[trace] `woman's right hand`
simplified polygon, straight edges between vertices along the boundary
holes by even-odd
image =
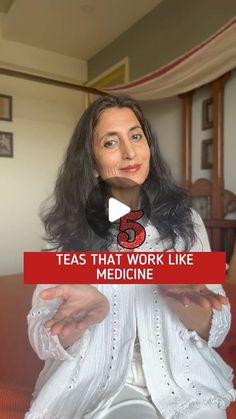
[[[50,300],[58,297],[62,297],[63,301],[54,316],[49,320],[45,322],[45,327],[50,328],[52,335],[56,335],[63,339],[70,335],[75,335],[80,336],[88,327],[104,320],[109,311],[109,303],[106,297],[93,286],[85,284],[64,284],[42,290],[39,297],[45,300]]]

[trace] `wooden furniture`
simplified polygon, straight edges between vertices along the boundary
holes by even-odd
[[[235,242],[232,257],[231,257],[228,271],[227,276],[227,282],[236,285],[236,240]]]
[[[192,202],[192,206],[199,212],[203,219],[207,230],[211,247],[213,251],[226,251],[226,259],[228,263],[232,255],[236,236],[236,220],[224,218],[235,211],[236,215],[236,196],[231,192],[223,189],[222,198],[224,204],[223,211],[223,218],[218,219],[212,217],[212,191],[213,189],[212,184],[209,180],[202,178],[194,182],[191,186]]]
[[[194,91],[188,92],[180,96],[182,101],[182,153],[183,157],[182,162],[182,183],[184,187],[190,191],[193,196],[193,205],[200,213],[206,225],[212,249],[216,251],[226,251],[227,260],[229,261],[232,254],[233,247],[233,243],[236,237],[236,195],[230,191],[224,190],[224,138],[223,134],[224,130],[224,86],[229,77],[229,73],[219,78],[211,83],[211,87],[213,103],[213,141],[212,143],[213,157],[212,177],[211,182],[206,179],[199,179],[193,183],[192,176],[192,103]],[[234,214],[233,219],[226,219],[230,215]]]

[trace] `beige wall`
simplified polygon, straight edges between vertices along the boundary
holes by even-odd
[[[41,250],[43,231],[38,214],[40,204],[52,191],[57,171],[73,129],[84,108],[84,95],[80,92],[24,80],[4,76],[0,76],[0,94],[12,95],[13,101],[13,122],[0,121],[0,130],[12,132],[14,136],[14,158],[0,157],[0,274],[11,274],[23,271],[23,251],[28,250]],[[0,65],[14,70],[23,71],[70,82],[80,83],[87,81],[87,62],[19,43],[5,40],[1,36],[1,13],[0,15]]]
[[[164,0],[160,5],[144,17],[127,31],[88,61],[88,75],[90,80],[97,76],[111,66],[115,64],[126,56],[129,56],[130,68],[130,79],[132,80],[142,76],[162,66],[185,52],[204,40],[213,33],[228,20],[236,15],[236,0]]]
[[[141,103],[141,106],[150,123],[154,133],[156,134],[160,149],[163,156],[167,162],[175,179],[179,182],[181,173],[180,171],[181,151],[180,147],[181,141],[181,102],[179,98],[173,98],[154,102],[145,102]]]
[[[40,203],[51,193],[54,183],[56,174],[73,129],[84,107],[84,98],[82,93],[22,80],[0,76],[0,93],[13,96],[13,122],[0,121],[0,130],[13,132],[14,138],[14,158],[0,157],[0,274],[12,274],[23,270],[23,251],[28,250],[41,250],[43,230],[38,215]]]
[[[6,67],[15,70],[38,74],[43,76],[50,77],[74,83],[84,83],[87,79],[87,65],[86,61],[77,59],[50,51],[34,47],[2,38],[2,20],[3,14],[0,13],[0,66]]]

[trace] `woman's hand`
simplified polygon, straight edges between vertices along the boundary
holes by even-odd
[[[46,300],[50,300],[58,297],[62,297],[63,301],[55,314],[51,319],[45,322],[45,327],[50,328],[52,335],[57,335],[62,338],[77,334],[77,338],[82,332],[92,325],[101,322],[106,317],[109,311],[109,303],[106,297],[93,286],[84,284],[78,284],[68,285],[64,284],[46,289],[40,293],[40,297]]]
[[[216,310],[221,310],[222,304],[229,304],[228,298],[224,296],[216,294],[212,291],[207,288],[204,284],[164,284],[158,286],[163,296],[174,300],[180,303],[187,308],[190,303],[194,303],[208,310],[212,308]]]
[[[221,310],[223,304],[229,304],[228,298],[221,295],[216,294],[210,290],[203,284],[166,284],[164,285],[159,285],[160,291],[165,298],[169,306],[172,310],[189,330],[195,330],[198,334],[200,336],[207,341],[209,337],[212,319],[212,309]]]

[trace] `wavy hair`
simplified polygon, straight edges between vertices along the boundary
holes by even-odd
[[[41,211],[41,216],[46,232],[46,239],[56,249],[85,251],[86,250],[108,250],[111,240],[109,231],[111,226],[106,213],[105,203],[107,195],[107,190],[94,175],[95,163],[92,150],[93,132],[101,116],[106,109],[113,108],[128,108],[132,110],[139,122],[147,139],[150,149],[150,172],[143,185],[147,194],[151,211],[149,219],[159,232],[160,238],[164,245],[164,250],[175,249],[179,237],[183,240],[185,250],[189,250],[195,240],[195,236],[191,210],[189,206],[189,197],[186,191],[176,184],[172,177],[170,172],[161,155],[157,141],[147,120],[144,116],[140,107],[134,100],[126,96],[103,96],[94,101],[85,111],[76,126],[58,174],[53,195],[53,202]],[[92,229],[88,221],[90,218],[96,223],[96,229]]]

